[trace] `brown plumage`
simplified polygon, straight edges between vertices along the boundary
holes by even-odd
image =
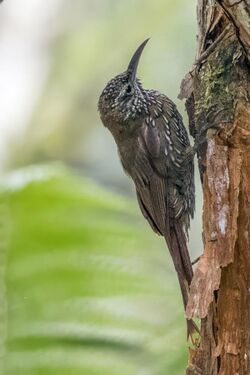
[[[187,304],[190,284],[193,276],[192,266],[187,247],[187,234],[190,224],[190,218],[194,216],[195,199],[193,158],[186,158],[187,153],[190,149],[189,139],[181,117],[174,103],[166,96],[154,90],[145,90],[136,76],[137,66],[143,49],[148,39],[139,46],[134,54],[126,71],[112,79],[107,85],[100,96],[98,107],[103,124],[110,130],[116,142],[120,159],[124,169],[134,182],[140,209],[154,231],[160,235],[164,236],[176,270],[182,293],[184,308]],[[192,320],[187,321],[189,336],[197,328]]]

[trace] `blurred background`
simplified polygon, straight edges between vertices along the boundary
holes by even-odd
[[[73,0],[55,0],[48,2],[41,0],[5,0],[0,6],[0,164],[1,180],[0,209],[0,373],[13,375],[74,374],[140,375],[183,374],[187,358],[186,331],[181,298],[173,266],[163,240],[155,235],[142,217],[137,206],[131,181],[125,176],[119,163],[113,139],[101,123],[97,111],[98,98],[108,79],[125,70],[133,52],[144,39],[151,38],[143,54],[139,68],[139,75],[145,88],[153,88],[167,94],[178,106],[187,125],[187,119],[183,103],[177,99],[181,80],[194,62],[196,37],[196,1],[174,0]],[[201,251],[201,190],[196,172],[197,200],[196,217],[192,224],[190,239],[191,258],[195,258]]]

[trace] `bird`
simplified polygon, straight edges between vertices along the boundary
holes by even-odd
[[[176,270],[185,310],[187,305],[193,273],[192,265],[187,246],[190,221],[194,216],[195,203],[194,162],[190,152],[192,148],[182,118],[174,102],[165,95],[155,90],[144,89],[137,75],[138,64],[143,50],[149,39],[148,37],[135,51],[125,72],[117,75],[108,82],[101,94],[98,103],[98,109],[102,123],[111,133],[116,143],[120,160],[125,173],[133,180],[140,209],[154,232],[164,237]],[[187,338],[192,337],[195,332],[199,332],[197,325],[192,319],[187,319]]]

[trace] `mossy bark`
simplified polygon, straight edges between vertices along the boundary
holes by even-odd
[[[228,1],[198,0],[198,19],[199,29],[197,63],[185,79],[182,85],[181,97],[185,97],[187,110],[189,117],[191,134],[195,136],[208,127],[207,142],[201,146],[198,152],[198,158],[204,196],[203,225],[204,252],[196,268],[191,288],[189,301],[186,312],[188,318],[197,317],[201,319],[201,338],[196,348],[190,350],[190,357],[186,375],[250,375],[250,369],[250,68],[248,39],[245,35],[250,32],[246,25],[250,24],[250,14],[247,10],[247,0],[232,4]]]

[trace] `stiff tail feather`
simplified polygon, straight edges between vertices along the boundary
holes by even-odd
[[[173,226],[170,230],[166,231],[167,232],[164,236],[170,252],[177,273],[182,295],[184,307],[186,309],[189,293],[189,289],[190,285],[193,275],[192,265],[189,254],[187,246],[187,242],[185,233],[182,226],[180,222],[176,221]],[[199,329],[193,320],[187,320],[187,338],[192,337],[192,335],[195,331],[199,333]]]

